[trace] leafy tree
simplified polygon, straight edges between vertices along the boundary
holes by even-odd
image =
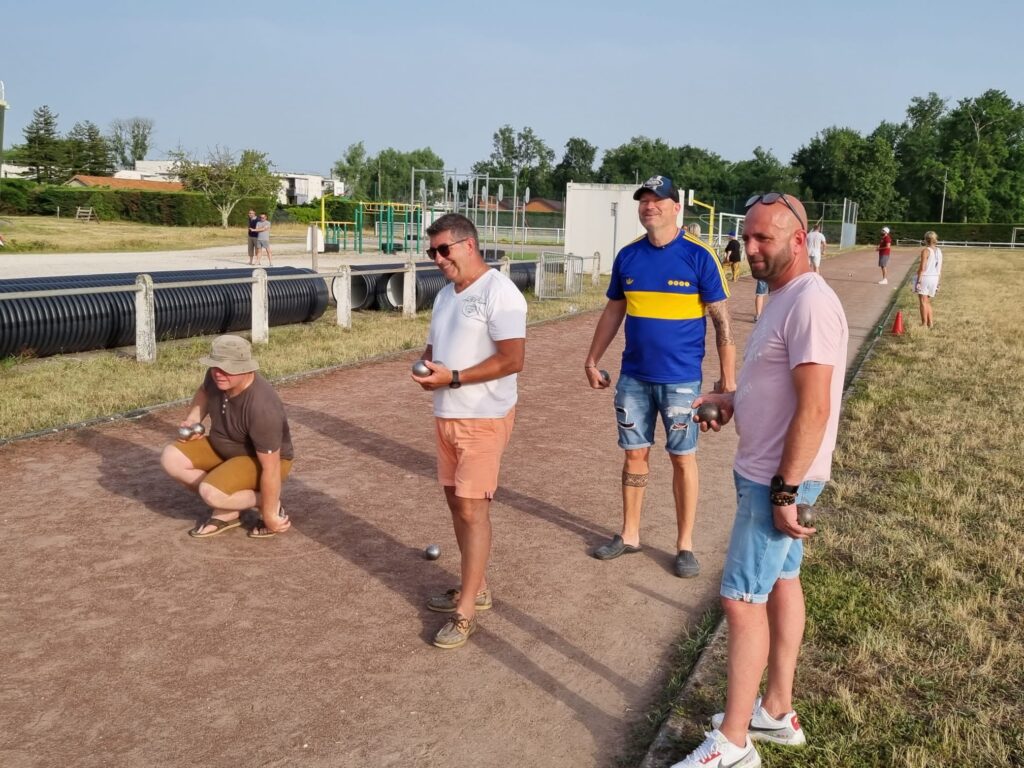
[[[22,130],[26,141],[20,151],[20,157],[24,163],[32,168],[38,182],[51,183],[64,180],[58,178],[64,163],[64,147],[58,134],[57,125],[58,115],[52,112],[46,104],[33,111],[32,121]]]
[[[794,168],[778,159],[771,151],[759,146],[754,149],[752,159],[740,161],[732,164],[725,175],[724,186],[720,194],[720,204],[736,212],[741,212],[743,204],[752,194],[773,191],[796,194],[800,188]]]
[[[554,169],[551,176],[551,184],[552,190],[556,196],[564,195],[566,185],[570,182],[585,183],[595,181],[597,176],[593,167],[597,151],[597,147],[586,140],[578,137],[572,137],[566,143],[562,159]]]
[[[174,163],[174,173],[181,179],[185,189],[203,193],[221,213],[223,227],[227,230],[230,213],[240,200],[247,197],[265,197],[269,201],[275,198],[280,186],[280,181],[271,171],[272,165],[265,154],[251,149],[243,150],[238,159],[226,148],[216,147],[209,155],[205,162],[197,162],[180,149],[170,153]]]
[[[517,132],[511,125],[506,124],[498,129],[493,135],[493,147],[489,160],[476,162],[472,167],[473,172],[479,174],[488,174],[493,177],[510,177],[517,179],[520,195],[529,186],[533,196],[551,196],[553,188],[550,177],[555,154],[546,144],[530,127],[525,127]]]
[[[601,181],[605,183],[628,183],[641,182],[653,175],[660,174],[670,175],[675,181],[679,176],[679,158],[676,152],[661,139],[653,139],[643,136],[636,136],[626,143],[605,152],[598,174]]]
[[[66,172],[68,176],[82,174],[103,176],[112,174],[113,162],[111,148],[98,127],[89,120],[75,124],[64,140],[65,146]]]
[[[1020,185],[1018,175],[1023,169],[1019,166],[1024,128],[1024,110],[1020,104],[1012,101],[1004,91],[990,90],[976,98],[961,99],[942,124],[941,148],[949,171],[947,210],[966,221],[987,222],[993,216],[1015,218],[1021,214],[1020,197],[1013,198]]]
[[[335,177],[345,182],[347,197],[362,198],[368,197],[367,182],[367,155],[364,143],[360,141],[351,145],[347,148],[343,157],[334,163],[333,170]]]
[[[144,159],[149,149],[154,125],[154,121],[148,118],[135,117],[126,119],[115,119],[110,126],[109,142],[113,150],[115,158],[120,168],[133,168],[135,161]]]
[[[901,126],[896,148],[896,157],[899,169],[896,188],[907,201],[906,218],[915,222],[939,218],[942,190],[947,169],[940,150],[941,134],[946,112],[946,101],[933,91],[925,97],[914,97],[906,111],[906,117]]]

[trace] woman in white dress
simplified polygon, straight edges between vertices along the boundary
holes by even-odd
[[[924,247],[921,252],[920,259],[914,286],[914,292],[918,294],[921,320],[922,324],[930,329],[933,325],[933,311],[931,301],[938,290],[943,258],[941,250],[937,245],[938,239],[935,231],[927,231],[924,236]]]

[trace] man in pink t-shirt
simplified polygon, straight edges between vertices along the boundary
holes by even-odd
[[[751,739],[796,746],[807,742],[791,702],[798,653],[804,630],[804,601],[799,575],[804,542],[816,529],[799,524],[797,503],[812,505],[830,477],[832,453],[835,447],[849,336],[842,305],[821,276],[811,270],[806,247],[806,212],[798,199],[770,192],[748,200],[743,236],[752,276],[768,283],[772,297],[749,339],[735,394],[704,394],[693,403],[712,402],[720,406],[720,420],[700,426],[717,431],[735,415],[739,442],[734,467],[738,506],[719,591],[729,630],[727,702],[725,712],[715,716],[706,742],[676,766],[760,765]],[[763,696],[757,696],[765,667],[769,670]]]

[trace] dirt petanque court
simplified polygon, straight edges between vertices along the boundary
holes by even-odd
[[[495,606],[480,616],[481,629],[462,650],[441,651],[429,643],[445,616],[427,611],[425,598],[457,583],[458,555],[447,510],[435,479],[431,398],[408,378],[416,352],[280,384],[292,427],[297,462],[282,495],[294,524],[290,532],[267,540],[248,539],[241,528],[204,541],[185,535],[204,507],[159,471],[159,452],[173,437],[182,407],[162,408],[143,416],[0,446],[4,556],[0,582],[0,765],[11,768],[54,766],[615,766],[665,683],[673,642],[714,603],[734,508],[731,467],[736,438],[732,426],[700,441],[701,488],[695,548],[704,570],[695,580],[672,575],[675,530],[670,464],[660,448],[653,453],[640,554],[600,563],[588,551],[619,529],[621,451],[617,448],[611,392],[589,390],[582,369],[597,313],[530,327],[516,426],[493,507],[494,545],[490,577]],[[845,302],[851,330],[851,359],[888,304],[896,285],[878,286],[873,251],[855,251],[826,260],[822,272]],[[741,349],[751,327],[753,282],[744,277],[734,285],[732,310]],[[915,254],[901,251],[893,255],[892,272],[902,276]],[[704,381],[718,378],[712,330]],[[617,377],[622,336],[603,364]],[[439,543],[441,559],[426,561],[423,547]]]

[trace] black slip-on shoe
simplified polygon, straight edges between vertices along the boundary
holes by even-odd
[[[629,554],[641,551],[642,547],[625,544],[620,535],[615,535],[608,543],[597,548],[592,553],[595,558],[601,560],[609,560],[614,559],[624,554]]]

